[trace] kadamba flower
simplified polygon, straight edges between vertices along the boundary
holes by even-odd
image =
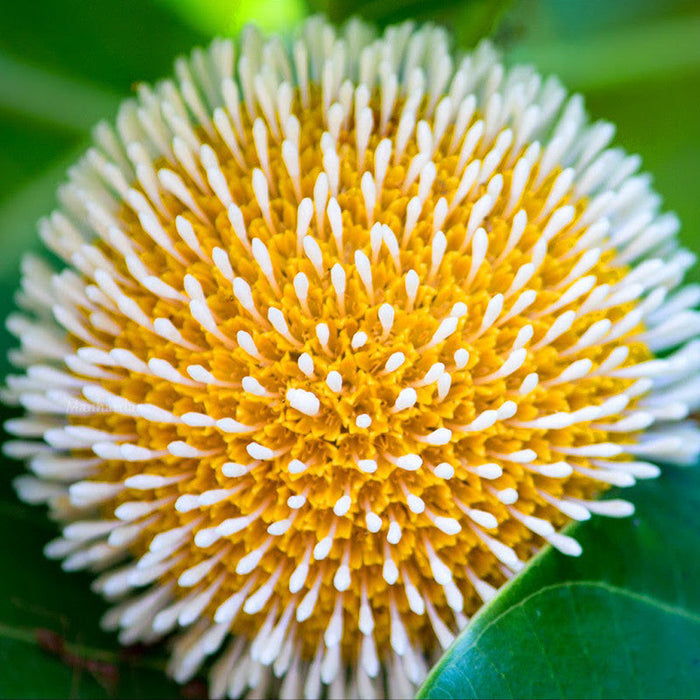
[[[595,500],[609,485],[628,486],[659,471],[649,460],[688,462],[700,452],[700,432],[685,416],[700,404],[699,287],[678,288],[694,256],[677,246],[677,217],[663,212],[637,157],[608,146],[614,131],[610,123],[588,123],[580,98],[525,65],[505,69],[489,44],[453,58],[443,29],[403,24],[378,37],[366,24],[351,22],[338,32],[317,17],[305,23],[291,46],[248,30],[238,43],[222,39],[176,63],[177,79],[138,89],[138,97],[123,103],[114,129],[102,123],[89,150],[59,192],[61,207],[39,225],[43,241],[66,265],[59,272],[35,257],[26,257],[18,313],[7,323],[22,345],[11,357],[22,373],[8,378],[7,395],[26,409],[26,416],[9,422],[8,454],[27,459],[32,473],[16,481],[23,500],[46,504],[64,531],[45,550],[67,570],[95,570],[94,589],[115,602],[103,621],[126,644],[173,635],[170,673],[180,682],[192,677],[210,655],[211,695],[269,694],[342,697],[407,696],[472,614],[546,542],[574,557],[581,547],[561,530],[568,521],[632,512],[626,500]]]

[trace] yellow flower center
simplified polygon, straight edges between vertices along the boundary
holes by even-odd
[[[203,156],[207,172],[181,160],[161,161],[164,189],[153,209],[133,200],[117,214],[130,251],[115,238],[100,249],[114,270],[111,280],[96,279],[95,293],[113,299],[98,316],[85,308],[85,325],[96,338],[117,348],[118,364],[98,384],[123,402],[107,412],[73,416],[72,422],[114,434],[133,447],[110,452],[95,480],[128,485],[103,507],[104,518],[129,517],[137,502],[148,503],[151,522],[131,545],[135,557],[164,550],[175,563],[157,577],[176,597],[213,590],[200,615],[217,621],[231,618],[231,632],[253,638],[268,620],[285,628],[311,659],[325,637],[341,636],[342,659],[356,659],[370,623],[378,655],[390,644],[401,646],[401,628],[417,648],[434,648],[434,630],[454,628],[454,617],[468,616],[558,528],[576,508],[576,499],[590,499],[605,488],[603,460],[617,456],[587,448],[602,443],[625,443],[624,433],[609,434],[605,409],[586,416],[587,407],[619,407],[615,397],[632,392],[633,379],[613,378],[600,365],[636,363],[650,355],[643,344],[631,340],[639,327],[600,342],[596,334],[624,317],[633,307],[623,299],[606,304],[590,295],[594,285],[615,285],[627,271],[611,264],[612,252],[589,251],[581,242],[589,223],[582,219],[585,202],[570,194],[552,202],[558,169],[540,176],[540,157],[533,149],[529,185],[509,199],[525,147],[498,158],[497,148],[468,141],[452,124],[432,144],[421,123],[407,135],[401,121],[401,103],[387,116],[374,96],[356,118],[346,117],[329,135],[321,92],[313,92],[306,108],[295,95],[291,120],[275,125],[240,114],[243,137],[231,145],[212,127],[197,134],[212,150]],[[174,244],[169,249],[152,243],[159,227]],[[119,305],[112,281],[133,301]],[[553,543],[572,549],[571,541],[553,536]],[[143,473],[165,478],[139,483]],[[166,530],[175,545],[162,549]],[[624,343],[630,354],[613,354]]]

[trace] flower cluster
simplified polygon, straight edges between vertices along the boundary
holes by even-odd
[[[26,408],[26,416],[9,422],[9,454],[27,459],[31,473],[15,482],[23,500],[47,504],[64,531],[45,550],[68,570],[95,570],[94,589],[115,602],[103,621],[126,645],[175,633],[169,672],[180,682],[192,677],[211,654],[211,694],[236,698],[252,687],[259,694],[345,697],[410,696],[431,663],[476,610],[546,542],[574,557],[581,547],[561,530],[568,521],[632,512],[626,500],[595,500],[609,485],[628,486],[659,471],[649,460],[690,461],[700,452],[700,432],[685,416],[700,404],[699,288],[678,286],[694,257],[676,244],[677,219],[662,212],[637,157],[608,146],[614,131],[609,123],[589,124],[580,98],[525,65],[506,69],[489,43],[455,59],[443,29],[400,24],[379,35],[357,20],[338,30],[315,17],[304,24],[290,46],[248,30],[238,43],[222,39],[176,63],[176,79],[139,89],[120,109],[115,128],[100,124],[91,147],[59,192],[61,207],[40,223],[41,239],[66,265],[59,272],[31,255],[24,260],[19,312],[7,322],[22,344],[11,356],[20,373],[8,378],[6,396]]]

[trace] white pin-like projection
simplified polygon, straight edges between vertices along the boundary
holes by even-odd
[[[351,347],[355,350],[359,349],[366,344],[368,338],[367,334],[363,331],[359,331],[353,335],[351,341]]]
[[[364,413],[356,416],[355,422],[358,428],[365,429],[370,427],[372,423],[372,417],[368,414]]]
[[[345,314],[346,307],[345,302],[345,298],[347,279],[346,274],[341,264],[335,263],[331,269],[331,279],[337,299],[338,305],[338,309],[341,315]]]
[[[304,414],[309,416],[313,416],[317,415],[320,409],[320,402],[318,398],[314,393],[301,389],[288,389],[286,396],[290,406]]]
[[[248,28],[235,40],[221,39],[176,61],[174,78],[139,88],[120,110],[114,126],[99,124],[91,147],[59,192],[59,208],[39,223],[40,238],[54,255],[51,265],[32,254],[23,261],[18,307],[6,322],[18,345],[2,395],[26,414],[7,422],[6,455],[27,461],[28,472],[14,482],[21,499],[46,506],[63,531],[45,550],[67,570],[99,570],[94,587],[112,602],[102,624],[127,645],[172,636],[168,674],[183,684],[207,664],[211,697],[408,697],[414,695],[437,654],[544,542],[573,557],[582,547],[557,527],[564,520],[630,516],[630,502],[596,495],[660,474],[654,461],[692,463],[700,452],[700,437],[691,417],[700,409],[700,289],[681,282],[694,257],[678,245],[679,220],[663,211],[638,158],[610,145],[612,125],[588,121],[581,99],[527,66],[504,67],[488,42],[455,59],[445,29],[408,23],[377,32],[355,19],[336,29],[317,16],[304,22],[289,43]]]
[[[326,378],[326,383],[329,388],[336,394],[341,392],[343,385],[343,379],[341,374],[337,370],[333,370],[329,372]]]

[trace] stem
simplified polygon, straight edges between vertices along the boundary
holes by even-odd
[[[92,660],[117,665],[126,664],[132,667],[162,671],[163,667],[162,661],[150,655],[146,655],[126,660],[120,648],[113,650],[97,648],[66,640],[62,640],[63,644],[63,650],[67,653],[85,660]],[[0,637],[27,644],[38,646],[37,629],[10,626],[0,622]]]

